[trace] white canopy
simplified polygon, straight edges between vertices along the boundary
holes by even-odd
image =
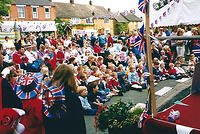
[[[16,27],[18,31],[23,32],[39,32],[52,31],[56,31],[55,21],[16,21]],[[2,32],[14,32],[14,27],[15,21],[4,21],[1,26]]]
[[[200,24],[200,0],[174,0],[169,3],[169,4],[164,6],[164,7],[157,11],[153,8],[153,3],[150,3],[150,25],[151,27],[170,26],[178,25],[182,24],[186,25],[193,24]]]

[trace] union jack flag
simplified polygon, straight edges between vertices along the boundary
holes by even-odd
[[[140,29],[139,34],[138,32],[138,36],[135,41],[135,43],[131,46],[138,48],[139,52],[144,53],[145,55],[146,51],[146,44],[144,40],[144,24]]]
[[[162,42],[158,40],[158,39],[150,35],[149,36],[151,40],[152,41],[156,44],[159,45],[157,44],[162,44]]]
[[[42,101],[43,105],[43,111],[44,115],[50,118],[61,118],[65,116],[67,108],[66,106],[65,99],[65,92],[64,87],[65,86],[61,85],[58,87],[52,86],[50,83],[50,86],[48,81],[44,86],[43,89]]]
[[[195,56],[200,57],[200,44],[199,43],[195,43],[192,51],[195,55]]]
[[[146,105],[144,110],[140,117],[139,121],[138,122],[138,127],[141,128],[142,128],[144,120],[148,118],[150,118],[149,109],[148,99],[146,102]]]
[[[150,1],[148,0],[139,0],[138,7],[139,10],[143,13],[147,12],[146,11],[146,4]]]

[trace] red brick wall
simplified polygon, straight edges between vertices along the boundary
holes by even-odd
[[[56,13],[55,8],[53,5],[50,9],[50,13],[51,17],[49,19],[45,18],[45,7],[41,6],[38,7],[38,17],[37,19],[33,19],[32,6],[27,6],[23,7],[25,8],[25,18],[18,18],[18,9],[16,5],[11,5],[10,8],[10,18],[8,19],[4,19],[4,21],[8,21],[8,20],[12,21],[16,20],[17,21],[54,21],[55,17],[56,19]]]

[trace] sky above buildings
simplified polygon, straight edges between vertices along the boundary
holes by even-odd
[[[137,9],[138,3],[139,0],[92,0],[94,6],[95,5],[103,6],[107,9],[110,8],[112,12],[118,12],[118,11],[122,12],[126,10],[130,11],[131,10],[135,9],[136,13],[136,15],[141,16],[141,14],[139,10]],[[89,4],[89,0],[73,0],[76,2],[74,3],[83,4]],[[64,2],[69,3],[70,0],[53,0],[53,2]],[[150,0],[153,1],[159,1],[157,0]]]

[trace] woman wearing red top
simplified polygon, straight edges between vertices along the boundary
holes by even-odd
[[[51,58],[49,63],[51,64],[51,68],[53,72],[56,68],[57,56],[55,52],[55,47],[52,46],[51,48],[51,52],[53,55],[53,57]]]
[[[107,48],[112,47],[113,47],[113,40],[110,33],[108,33],[107,36],[108,36],[107,47]]]
[[[96,54],[100,54],[101,50],[101,46],[100,48],[99,43],[97,40],[95,43],[94,50],[94,51]]]
[[[58,46],[57,59],[57,60],[61,65],[63,63],[64,59],[64,57],[63,46]]]
[[[50,43],[52,46],[56,46],[57,42],[55,38],[51,36]]]

